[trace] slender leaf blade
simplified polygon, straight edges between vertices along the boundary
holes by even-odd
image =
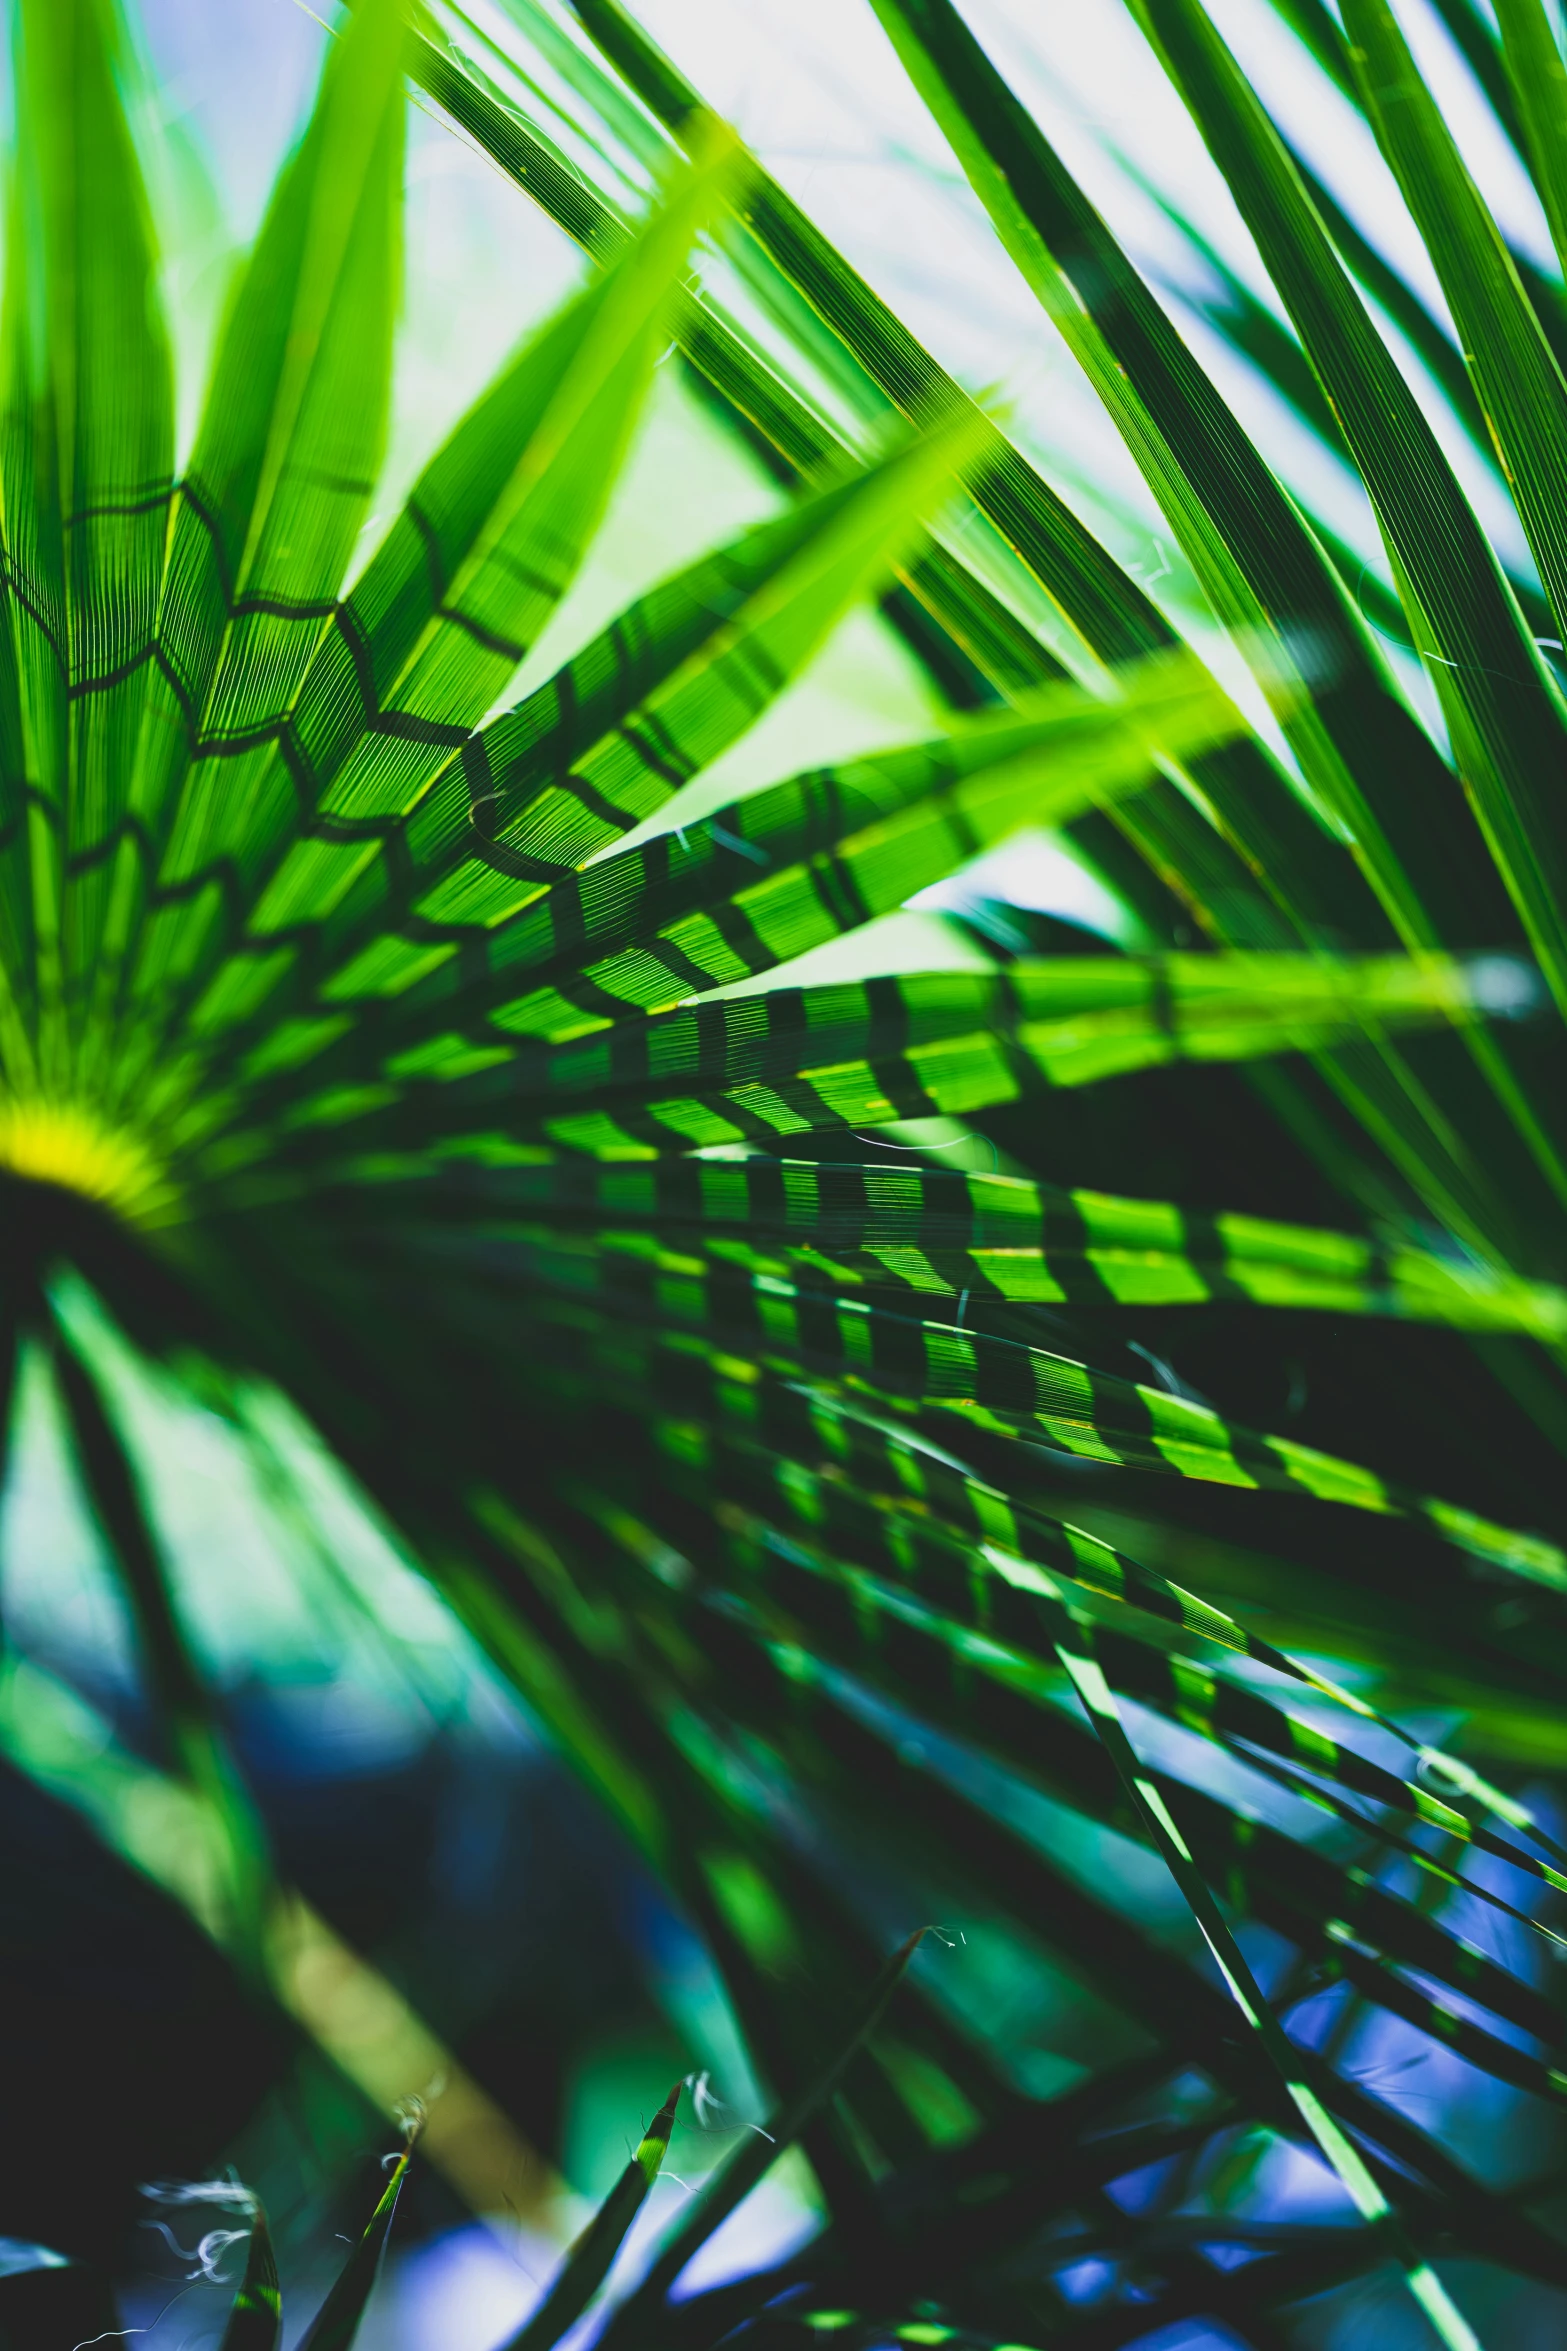
[[[265,2211],[258,2201],[253,2205],[251,2231],[245,2270],[223,2334],[220,2351],[277,2351],[282,2329],[281,2293],[274,2249]]]
[[[405,2142],[361,2238],[354,2247],[313,2321],[300,2339],[300,2351],[350,2351],[380,2270],[381,2262],[409,2166],[417,2131],[411,2125],[405,2133]]]
[[[660,2171],[669,2144],[683,2083],[677,2083],[653,2120],[613,2189],[570,2251],[537,2309],[512,2338],[505,2351],[549,2351],[580,2315],[604,2281],[627,2234]]]

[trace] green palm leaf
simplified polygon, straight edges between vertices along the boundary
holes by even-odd
[[[1014,966],[1006,975],[940,974],[722,998],[562,1043],[502,1042],[507,1030],[441,1037],[387,1060],[379,1078],[292,1101],[282,1119],[319,1154],[322,1133],[350,1125],[352,1148],[395,1148],[417,1128],[430,1137],[497,1125],[518,1140],[569,1145],[609,1157],[647,1157],[657,1150],[761,1140],[826,1127],[958,1114],[1175,1060],[1229,1061],[1314,1048],[1365,1028],[1439,1021],[1509,996],[1516,966],[1425,961],[1196,956],[1136,961],[1102,958]],[[213,1168],[254,1157],[260,1141],[240,1133],[208,1152]]]
[[[1461,767],[1491,848],[1546,971],[1558,963],[1561,918],[1550,814],[1533,805],[1533,778],[1559,757],[1560,706],[1540,655],[1431,433],[1353,291],[1267,118],[1208,19],[1196,8],[1156,0],[1144,18],[1231,185],[1336,412],[1370,491],[1422,655],[1431,665]]]
[[[279,877],[278,891],[288,886],[286,937],[307,939],[322,1000],[398,994],[471,941],[478,945],[667,799],[751,724],[817,649],[831,625],[886,561],[927,499],[941,496],[967,435],[897,454],[858,480],[826,492],[782,527],[766,526],[643,599],[525,702],[476,731],[452,728],[411,808],[367,816],[358,844],[338,850],[336,864],[305,856]],[[195,1025],[210,1032],[251,1011],[293,961],[293,947],[279,945],[275,921],[260,908],[253,930],[195,1008]],[[348,1025],[340,1013],[303,1028],[301,1043],[310,1051]]]
[[[1556,419],[1567,409],[1567,386],[1502,239],[1424,85],[1389,10],[1356,5],[1347,12],[1346,28],[1369,115],[1431,253],[1457,325],[1493,442],[1526,529],[1547,594],[1559,618],[1567,594],[1561,552],[1556,542],[1553,512],[1559,501]]]
[[[1190,356],[1139,277],[946,0],[886,0],[881,13],[1014,258],[1104,399],[1218,616],[1235,633],[1273,695],[1305,779],[1345,832],[1393,930],[1412,949],[1463,938],[1496,919],[1496,908],[1465,899],[1475,873],[1484,892],[1495,877],[1475,852],[1449,776],[1393,686],[1343,579]],[[1563,1173],[1491,1040],[1471,1032],[1477,1059],[1560,1188]],[[1547,381],[1560,385],[1554,362],[1519,287],[1512,326],[1517,349],[1541,368],[1540,386],[1521,395],[1524,412],[1548,417]],[[1496,271],[1517,284],[1497,233],[1487,225]],[[1505,429],[1501,440],[1510,479],[1531,474],[1521,454],[1509,464]],[[1316,693],[1299,692],[1299,660],[1314,667]],[[1456,187],[1468,184],[1448,141],[1444,149]]]
[[[1260,745],[1251,741],[1208,754],[1193,764],[1208,809],[1226,836],[1222,845],[1178,789],[1156,786],[1114,819],[1209,936],[1243,946],[1340,942],[1357,897],[1349,854],[1312,820]],[[961,397],[945,373],[773,183],[765,183],[765,200],[747,209],[745,258],[764,265],[775,307],[813,303],[840,337],[838,378],[861,415],[879,416],[888,399]],[[1110,660],[1169,641],[1167,623],[1138,586],[1116,571],[1033,470],[1009,450],[974,484],[977,524],[997,526],[1033,568],[1035,580],[1079,632],[1079,649]],[[1398,1054],[1385,1045],[1373,1056],[1328,1057],[1323,1072],[1435,1211],[1490,1251],[1508,1251],[1509,1210],[1452,1135],[1484,1124],[1471,1087],[1441,1110]],[[504,117],[448,55],[436,71],[427,50],[418,53],[429,86],[499,161],[591,246],[613,218],[560,158],[546,171],[542,152],[517,153],[519,109],[509,98]],[[684,342],[695,366],[796,466],[821,448],[820,432],[774,376],[739,347],[735,331],[710,301]],[[1000,692],[1010,698],[1045,675],[1038,643],[998,629],[994,597],[966,564],[911,568],[915,589]],[[654,112],[676,132],[700,115],[698,95],[619,7],[595,0],[584,21]],[[1494,1051],[1475,1045],[1552,1190],[1561,1191],[1560,1157]],[[1447,906],[1455,867],[1468,865],[1456,839],[1422,871]],[[1116,857],[1119,879],[1142,901],[1149,885],[1132,861],[1098,829],[1095,852]],[[1366,891],[1353,918],[1366,946],[1382,943],[1385,920]],[[1498,939],[1509,921],[1492,879],[1487,937]],[[1435,812],[1422,800],[1413,819],[1422,858]],[[807,338],[813,372],[820,364],[820,325]],[[1156,897],[1156,923],[1170,924],[1170,900]],[[1043,532],[1025,517],[1047,515]]]
[[[1320,2001],[1410,2035],[1555,2129],[1565,2088],[1550,1795],[1523,1789],[1559,1760],[1566,1441],[1562,699],[1510,582],[1354,281],[1442,331],[1305,175],[1196,0],[1139,0],[1139,13],[1249,225],[1294,335],[1231,279],[1229,323],[1315,431],[1335,435],[1371,500],[1394,586],[1377,607],[1427,663],[1447,734],[1429,726],[1383,659],[1347,564],[1224,403],[1151,286],[948,0],[875,0],[905,66],[997,231],[1103,401],[1273,712],[1272,750],[1004,424],[928,352],[615,0],[499,16],[516,58],[455,10],[360,0],[331,48],[218,340],[189,464],[176,484],[156,236],[121,93],[128,70],[109,0],[17,1],[19,151],[10,177],[0,453],[0,1364],[53,1395],[135,1635],[168,1761],[217,1823],[230,1877],[223,1941],[263,1981],[267,1843],[187,1631],[142,1449],[121,1402],[139,1348],[193,1379],[189,1349],[272,1381],[356,1476],[707,1937],[779,2115],[749,2135],[624,2305],[610,2334],[695,2350],[754,2329],[916,2343],[1071,2338],[1070,2240],[1143,2263],[1121,2338],[1208,2308],[1187,2213],[1179,2263],[1109,2191],[1248,2124],[1290,2137],[1347,2214],[1222,2276],[1222,2314],[1283,2341],[1292,2302],[1391,2259],[1440,2340],[1476,2341],[1453,2251],[1561,2282],[1546,2185],[1498,2191],[1394,2088],[1354,2072]],[[355,578],[384,454],[409,74],[580,244],[584,285],[507,362],[422,473]],[[1465,415],[1491,434],[1549,598],[1566,597],[1554,292],[1511,256],[1400,34],[1364,0],[1289,12],[1346,97],[1362,104],[1424,236],[1458,327]],[[588,555],[668,345],[775,470],[776,512],[645,589],[496,711]],[[707,774],[874,599],[969,709],[720,802]],[[947,952],[899,969],[885,926],[982,854],[976,891],[1017,887],[1005,852],[1068,826],[1142,926],[1115,951],[1025,909],[958,899],[965,925],[922,917]],[[787,2274],[676,2301],[696,2247],[798,2138],[830,2209]],[[1464,35],[1558,226],[1560,60],[1533,0]],[[1016,2032],[917,1919],[971,1918],[1019,1984],[1098,2020],[1043,2096]],[[667,2145],[672,2101],[519,2341],[554,2342],[606,2279]],[[307,2341],[347,2346],[375,2280],[405,2157]],[[229,2343],[277,2334],[277,2268],[259,2215]]]
[[[127,851],[122,836],[152,641],[172,472],[173,409],[170,358],[158,305],[146,199],[112,78],[115,41],[110,7],[86,0],[83,5],[29,10],[19,30],[20,101],[40,126],[29,172],[19,176],[15,201],[25,211],[16,225],[39,263],[29,364],[35,396],[50,408],[64,595],[63,627],[51,647],[72,712],[71,741],[57,746],[68,765],[58,779],[66,812],[63,977],[71,1013],[83,1021],[109,910],[123,885]]]
[[[1381,1253],[1356,1236],[1028,1182],[1021,1178],[914,1167],[852,1167],[751,1156],[739,1162],[666,1160],[630,1169],[556,1155],[503,1169],[454,1162],[435,1172],[410,1166],[387,1203],[387,1213],[458,1217],[635,1223],[671,1247],[720,1235],[731,1250],[780,1255],[854,1286],[870,1279],[955,1298],[967,1293],[981,1302],[1179,1304],[1242,1296],[1257,1304],[1404,1316],[1557,1336],[1567,1311],[1554,1288],[1503,1281],[1461,1262],[1412,1249]]]
[[[381,459],[390,389],[391,327],[399,268],[404,118],[400,77],[402,22],[396,0],[369,0],[329,60],[313,121],[280,181],[221,334],[207,401],[173,521],[158,629],[162,686],[148,710],[137,789],[153,850],[138,919],[125,943],[131,1004],[159,995],[186,972],[223,914],[225,886],[241,888],[287,826],[297,798],[277,737],[328,620],[367,510]]]
[[[882,15],[1016,261],[1105,400],[1219,616],[1241,637],[1276,696],[1306,777],[1354,842],[1391,922],[1409,945],[1434,944],[1431,919],[1402,897],[1415,870],[1445,892],[1463,878],[1408,821],[1416,803],[1426,827],[1453,784],[1389,683],[1368,633],[1311,532],[1194,362],[1108,231],[946,0],[888,0]],[[1303,695],[1295,664],[1300,657],[1316,666],[1319,691]],[[1395,778],[1410,800],[1384,811],[1375,804]],[[1383,835],[1389,820],[1398,826],[1397,846]]]
[[[14,840],[8,901],[14,953],[31,937],[37,979],[12,960],[10,987],[25,1004],[41,978],[44,1032],[35,1045],[58,1072],[66,1037],[84,1018],[111,903],[123,886],[122,834],[156,606],[172,467],[173,408],[168,346],[158,312],[148,208],[112,74],[118,33],[105,0],[73,0],[66,7],[27,9],[16,21],[19,106],[37,128],[13,180],[7,280],[5,508],[8,558],[16,585],[5,693]]]
[[[1564,135],[1567,131],[1567,70],[1538,0],[1505,0],[1499,14],[1507,81],[1519,116],[1525,150],[1559,256],[1567,245],[1567,190],[1564,186]]]

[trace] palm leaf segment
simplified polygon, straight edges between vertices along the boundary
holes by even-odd
[[[1291,780],[1155,609],[606,0],[579,12],[649,116],[530,0],[512,13],[612,135],[663,159],[649,216],[628,224],[430,20],[359,0],[229,307],[192,453],[175,479],[169,353],[110,0],[16,0],[23,135],[12,183],[4,316],[0,1147],[13,1209],[5,1343],[56,1315],[63,1252],[153,1344],[192,1334],[290,1386],[671,1878],[714,1939],[762,2064],[786,2085],[820,2065],[822,1995],[877,1942],[808,1817],[849,1819],[891,1857],[922,1845],[1158,2044],[1059,2103],[1060,2178],[1021,2158],[1035,2114],[1006,2041],[917,1967],[898,1996],[898,2042],[859,2052],[808,2150],[843,2224],[812,2260],[851,2281],[854,2222],[936,2206],[910,2270],[1013,2331],[1039,2323],[965,2235],[963,2173],[987,2162],[1015,2238],[1074,2198],[1094,2239],[1107,2171],[1095,2132],[1190,2156],[1253,2116],[1315,2144],[1365,2225],[1314,2256],[1352,2270],[1391,2256],[1442,2341],[1474,2340],[1429,2254],[1456,2239],[1535,2277],[1561,2278],[1556,2241],[1294,2028],[1328,1978],[1528,2098],[1561,2104],[1560,2021],[1531,1971],[1477,1953],[1465,1903],[1543,1948],[1533,1905],[1567,1870],[1520,1802],[1258,1631],[1241,1609],[1167,1574],[1224,1490],[1331,1525],[1378,1595],[1370,1653],[1413,1660],[1478,1642],[1497,1690],[1539,1686],[1491,1631],[1486,1577],[1555,1606],[1567,1554],[1412,1477],[1245,1425],[1126,1358],[1106,1309],[1258,1306],[1420,1322],[1561,1351],[1567,1303],[1537,1236],[1567,1189],[1539,1069],[1489,1025],[1564,983],[1560,700],[1513,600],[1264,117],[1194,3],[1148,0],[1146,19],[1237,194],[1374,498],[1416,638],[1440,685],[1457,778],[1385,672],[1326,554],[945,0],[877,5],[1017,260],[1099,385],[1217,610],[1255,664],[1300,774]],[[504,370],[432,461],[366,567],[345,587],[383,453],[408,67],[605,265]],[[1028,1158],[1102,1081],[1199,1062],[1254,1064],[1271,1111],[1383,1225],[1379,1240],[941,1165],[879,1130],[911,1117],[980,1121]],[[651,590],[519,703],[491,713],[582,561],[670,334],[801,489],[785,512]],[[1024,824],[1076,825],[1167,947],[794,987],[765,975],[888,911]],[[624,845],[797,677],[849,606],[899,579],[989,707],[931,741],[804,775]],[[1409,65],[1385,19],[1356,4],[1372,113],[1429,235],[1553,597],[1557,377],[1438,121],[1377,112]],[[63,1390],[183,1762],[244,1823],[115,1430],[66,1314]],[[1218,1975],[1195,1972],[1023,1822],[1033,1788],[1098,1838],[1145,1837],[1168,1864]],[[831,423],[687,272],[699,239],[718,243],[839,390]],[[957,498],[1006,578],[1053,602],[1065,664],[941,536]],[[1220,2299],[1247,2323],[1300,2288],[1278,2249],[1235,2273]],[[1139,1498],[1118,1542],[1085,1526],[1074,1461]],[[978,2136],[962,2160],[931,2155],[933,2082]],[[1271,1983],[1239,1939],[1249,1917],[1297,1955]],[[1276,1793],[1277,1826],[1234,1795],[1244,1774]],[[1201,2093],[1160,2107],[1157,2084],[1186,2064]],[[1276,1610],[1314,1645],[1310,1597]],[[873,2188],[867,2137],[903,2184]]]

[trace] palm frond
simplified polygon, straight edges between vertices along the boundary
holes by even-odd
[[[288,1393],[707,1937],[777,2110],[668,2237],[607,2333],[699,2350],[732,2336],[971,2344],[1120,2340],[1204,2311],[1258,2346],[1286,2341],[1302,2296],[1390,2276],[1450,2347],[1481,2340],[1479,2274],[1523,2294],[1567,2287],[1553,2207],[1564,2140],[1558,1768],[1567,1421],[1564,714],[1531,583],[1510,578],[1376,320],[1371,249],[1279,132],[1198,0],[1138,0],[1138,17],[1230,188],[1290,324],[1229,282],[1229,329],[1359,473],[1393,570],[1384,603],[1427,669],[1439,726],[1377,644],[1347,549],[1303,509],[952,0],[874,0],[876,14],[1009,255],[1101,398],[1257,694],[1255,725],[1008,430],[910,331],[616,0],[506,0],[513,54],[456,10],[357,0],[232,296],[190,458],[178,482],[157,257],[110,0],[16,0],[20,126],[9,195],[0,444],[7,626],[0,634],[0,1362],[50,1382],[134,1629],[149,1713],[194,1850],[169,1883],[250,1976],[348,2064],[288,1969],[305,1913],[278,1883],[168,1568],[125,1366],[209,1362]],[[1286,13],[1380,140],[1460,330],[1439,362],[1496,452],[1551,609],[1564,600],[1557,295],[1510,251],[1385,8]],[[584,249],[588,272],[449,434],[356,575],[386,441],[408,74]],[[541,678],[543,636],[589,554],[670,346],[778,486],[773,516],[645,590]],[[875,599],[961,709],[921,738],[735,793],[708,772],[799,682],[848,614]],[[1004,907],[900,961],[889,925],[924,891],[1040,828],[1066,829],[1136,918],[1137,951]],[[827,2227],[779,2269],[680,2299],[689,2258],[795,2139],[823,2190]],[[1463,32],[1561,231],[1560,57],[1533,0]],[[674,2127],[672,2100],[519,2343],[554,2342],[608,2277]],[[124,1843],[130,1811],[23,1722],[26,1662],[8,1669],[0,1738]],[[307,2340],[348,2345],[373,2284],[407,2154]],[[1473,2086],[1545,2152],[1509,2179],[1451,2119]],[[260,2215],[229,2343],[276,2340],[278,2280]],[[1288,2148],[1319,2201],[1259,2224],[1247,2150]],[[1437,2085],[1427,2112],[1356,2052],[1413,2048]],[[922,1924],[950,1913],[993,1958],[966,1971]]]

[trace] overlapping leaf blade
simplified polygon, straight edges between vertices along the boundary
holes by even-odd
[[[286,857],[255,908],[251,928],[262,939],[327,917],[377,850],[377,826],[405,817],[516,669],[574,575],[613,485],[663,341],[670,293],[684,271],[694,235],[714,203],[728,157],[720,139],[712,163],[691,174],[627,255],[535,341],[477,406],[418,482],[387,541],[341,608],[313,663],[293,719],[294,737],[313,783],[314,837]]]
[[[1350,0],[1345,25],[1364,103],[1440,276],[1498,455],[1558,621],[1567,605],[1567,562],[1557,523],[1563,500],[1560,451],[1567,414],[1567,385],[1496,226],[1418,72],[1392,12],[1378,0]]]
[[[307,1151],[351,1122],[349,1149],[395,1148],[419,1132],[431,1139],[496,1126],[518,1140],[550,1141],[617,1158],[913,1117],[952,1116],[1177,1060],[1229,1061],[1313,1049],[1366,1030],[1438,1023],[1511,998],[1523,974],[1511,963],[1247,956],[1146,958],[1016,963],[1005,974],[939,973],[712,998],[556,1044],[497,1031],[440,1037],[386,1061],[379,1077],[312,1093],[277,1082],[287,1096],[278,1129],[316,1138]]]
[[[1349,853],[1314,823],[1257,743],[1241,743],[1195,762],[1207,810],[1226,835],[1222,845],[1192,803],[1172,786],[1154,789],[1114,819],[1207,934],[1235,946],[1278,945],[1309,939],[1340,945],[1349,912],[1365,945],[1379,943],[1382,920],[1368,891],[1357,898]],[[1324,1058],[1323,1073],[1437,1214],[1491,1252],[1517,1251],[1515,1218],[1494,1177],[1455,1136],[1485,1127],[1474,1089],[1459,1082],[1457,1102],[1440,1109],[1400,1055],[1385,1044],[1370,1053]],[[888,399],[962,399],[957,387],[765,174],[746,213],[748,233],[790,299],[815,305],[812,355],[825,320],[873,413]],[[973,485],[979,518],[1006,534],[1092,651],[1109,660],[1168,641],[1168,625],[1136,584],[1105,566],[1103,554],[1017,453],[1001,448]],[[608,217],[583,181],[561,165],[557,174],[530,145],[522,163],[515,105],[502,118],[464,73],[422,51],[420,68],[444,104],[575,233],[593,241]],[[738,344],[733,330],[709,302],[682,342],[715,387],[795,465],[820,446],[819,427]],[[997,626],[997,601],[966,566],[945,561],[909,573],[953,637],[1006,695],[1047,675],[1038,644]],[[583,13],[587,29],[676,136],[700,113],[697,94],[623,10],[595,0]],[[1546,1128],[1492,1052],[1488,1066],[1537,1165],[1559,1186],[1558,1154]],[[1095,833],[1096,854],[1115,856],[1119,880],[1168,927],[1171,902],[1102,825]]]
[[[912,530],[923,507],[946,494],[972,436],[965,425],[904,449],[655,590],[615,621],[559,675],[448,754],[408,814],[368,820],[369,839],[356,855],[361,880],[338,902],[339,876],[302,909],[320,982],[316,1019],[270,1027],[258,1067],[275,1066],[281,1050],[303,1060],[350,1026],[337,1001],[398,994],[470,943],[482,953],[489,936],[658,807],[741,734],[788,684]],[[263,999],[289,954],[261,931],[218,977],[194,1014],[198,1029],[220,1032]]]
[[[1216,609],[1258,665],[1311,784],[1345,827],[1391,921],[1408,945],[1432,945],[1441,933],[1408,892],[1415,871],[1444,894],[1468,881],[1431,850],[1430,828],[1453,791],[1452,780],[1390,685],[1364,625],[1303,519],[1220,400],[1106,227],[946,0],[884,0],[881,14],[1013,257],[1105,400]],[[1418,797],[1425,839],[1409,820],[1409,802],[1386,804],[1393,778]],[[1442,902],[1448,936],[1468,929],[1465,912]],[[1315,693],[1300,691],[1301,660],[1311,667]],[[1390,820],[1398,829],[1397,847],[1384,834]]]
[[[392,329],[400,274],[403,149],[402,12],[397,0],[366,0],[328,58],[316,111],[275,192],[254,251],[235,290],[173,524],[158,627],[162,689],[149,706],[138,766],[138,802],[157,860],[125,975],[133,1022],[145,1019],[194,967],[299,817],[282,728],[332,611],[379,472],[389,405]],[[134,1024],[117,1073],[139,1066]]]
[[[1507,79],[1519,116],[1525,152],[1546,214],[1559,259],[1567,249],[1567,69],[1540,0],[1501,0],[1498,12]]]
[[[101,946],[138,855],[122,832],[151,652],[173,463],[173,386],[168,342],[159,307],[154,242],[147,201],[113,76],[124,60],[109,0],[70,0],[66,6],[24,8],[17,21],[20,102],[33,129],[18,176],[13,251],[25,241],[39,281],[33,291],[31,374],[34,399],[48,411],[48,453],[39,449],[40,474],[52,458],[57,480],[37,483],[38,522],[54,504],[60,538],[57,558],[38,542],[41,571],[33,585],[25,542],[16,550],[13,595],[33,604],[41,658],[52,652],[70,710],[54,755],[64,760],[66,888],[61,908],[63,981],[71,1021],[78,1031],[92,1021]],[[52,561],[60,563],[63,608],[49,629]]]
[[[1559,829],[1537,781],[1561,759],[1562,720],[1559,697],[1513,597],[1432,433],[1353,290],[1267,117],[1207,16],[1187,0],[1140,0],[1138,12],[1225,174],[1335,411],[1372,497],[1418,648],[1431,667],[1464,778],[1494,856],[1555,992],[1567,990]]]

